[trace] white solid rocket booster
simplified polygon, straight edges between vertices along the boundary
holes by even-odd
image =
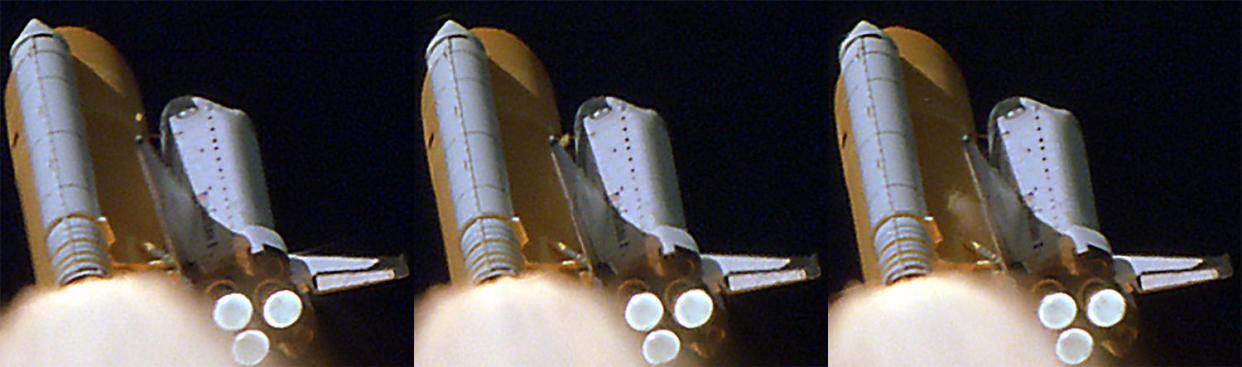
[[[84,119],[81,112],[74,72],[74,61],[66,41],[57,33],[36,19],[31,19],[11,48],[10,52],[24,126],[23,138],[27,139],[42,223],[46,231],[46,246],[53,271],[59,284],[63,285],[84,276],[107,276],[110,270],[104,237],[98,223],[100,214],[89,150],[87,146]]]
[[[487,68],[487,59],[482,43],[460,25],[450,20],[445,23],[431,41],[425,54],[444,153],[452,202],[466,268],[475,284],[502,275],[515,275],[522,270],[524,261],[519,252],[518,236],[512,222],[513,212],[499,126]]]
[[[861,21],[850,33],[840,47],[839,56],[854,142],[858,156],[865,199],[873,235],[873,244],[883,278],[886,284],[908,276],[925,274],[931,271],[932,254],[929,235],[921,220],[928,215],[924,201],[914,135],[902,82],[901,64],[897,48],[889,36],[866,21]]]

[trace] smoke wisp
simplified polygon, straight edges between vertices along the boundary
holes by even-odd
[[[849,289],[829,308],[828,360],[831,366],[1061,366],[1053,352],[1056,335],[1042,327],[1037,320],[1033,302],[1007,277],[990,277],[946,272],[899,281],[889,286],[861,286]]]
[[[229,346],[230,335],[211,325],[209,306],[187,287],[162,274],[146,273],[122,275],[106,279],[87,279],[56,289],[26,289],[0,316],[0,366],[157,366],[180,365],[209,366],[233,366]]]
[[[599,290],[557,274],[528,274],[518,278],[503,278],[475,287],[441,287],[430,290],[415,304],[414,365],[418,367],[461,366],[641,366],[646,364],[640,353],[641,338],[626,327],[619,307]]]

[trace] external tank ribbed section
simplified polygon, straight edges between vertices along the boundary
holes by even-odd
[[[431,41],[425,55],[445,157],[447,176],[456,222],[460,235],[460,244],[467,271],[476,284],[497,276],[514,275],[522,271],[524,262],[519,250],[518,236],[512,223],[513,211],[498,122],[487,69],[487,57],[480,41],[457,23],[448,20]]]
[[[933,256],[930,238],[922,221],[927,215],[916,152],[915,139],[902,82],[901,63],[896,46],[884,32],[864,21],[858,24],[841,45],[839,58],[851,122],[852,136],[858,156],[864,194],[873,235],[873,244],[884,283],[891,283],[901,278],[930,273]]]
[[[84,119],[81,112],[74,72],[74,59],[65,40],[57,33],[36,19],[29,22],[10,50],[24,126],[24,133],[30,149],[30,159],[42,224],[48,233],[45,242],[52,268],[58,283],[62,285],[85,276],[108,276],[109,261],[104,240],[97,219],[100,215],[89,151],[87,146]]]

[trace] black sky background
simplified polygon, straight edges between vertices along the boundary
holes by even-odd
[[[994,102],[1022,94],[1074,112],[1083,126],[1102,232],[1118,253],[1231,254],[1238,269],[1240,224],[1239,147],[1242,29],[1238,3],[1018,4],[954,3],[673,3],[669,4],[485,3],[229,3],[3,3],[2,44],[8,47],[31,16],[53,26],[82,25],[104,36],[125,55],[141,87],[148,116],[157,116],[167,100],[193,93],[248,112],[258,132],[277,229],[292,249],[408,255],[413,276],[403,282],[317,299],[321,334],[344,364],[410,364],[414,297],[447,280],[432,189],[420,140],[419,99],[425,45],[446,14],[466,25],[501,27],[523,39],[542,60],[554,84],[563,125],[583,100],[607,93],[659,111],[669,125],[689,229],[704,251],[820,255],[824,276],[816,282],[735,298],[729,302],[737,365],[824,365],[826,360],[826,310],[830,296],[861,275],[833,128],[832,86],[837,76],[836,47],[857,20],[867,19],[880,26],[903,25],[930,35],[946,48],[966,77],[977,122],[983,120]],[[1163,365],[1239,365],[1242,348],[1239,279],[1139,298],[1144,353],[1126,362]],[[8,146],[2,160],[3,245],[0,249],[0,303],[7,304],[20,287],[32,281]]]

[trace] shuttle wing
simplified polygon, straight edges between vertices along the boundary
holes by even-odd
[[[1117,283],[1133,285],[1138,293],[1150,293],[1179,288],[1231,277],[1233,273],[1229,255],[1210,257],[1185,257],[1150,255],[1114,255],[1114,266],[1118,268]]]
[[[712,262],[719,268],[720,274],[723,278],[726,293],[731,295],[744,293],[816,279],[821,275],[817,255],[802,257],[775,257],[744,255],[702,254],[703,260]]]
[[[405,278],[410,274],[404,255],[393,257],[358,257],[331,255],[290,254],[289,258],[291,262],[299,263],[306,268],[305,276],[309,278],[312,292],[317,295],[333,293]]]

